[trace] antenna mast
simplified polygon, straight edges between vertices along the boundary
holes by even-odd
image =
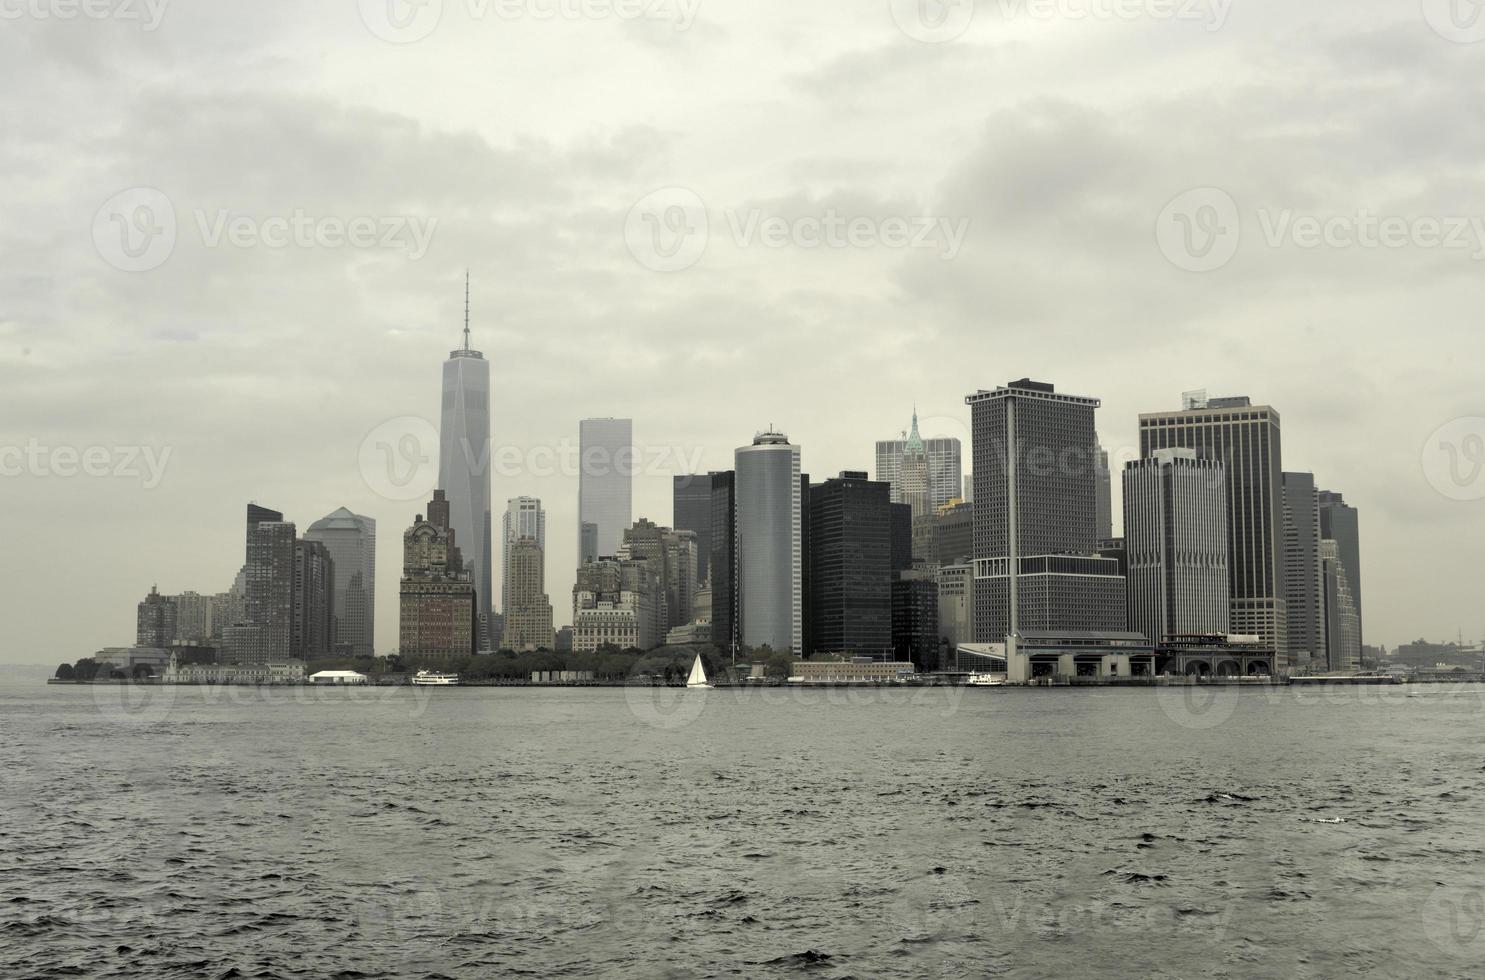
[[[470,279],[469,270],[466,268],[466,295],[464,325],[464,351],[470,351]]]

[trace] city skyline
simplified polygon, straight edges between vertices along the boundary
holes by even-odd
[[[213,589],[218,588],[213,584],[187,584],[186,586],[176,591],[192,591],[196,588],[204,588]],[[1372,550],[1369,547],[1368,533],[1363,528],[1362,539],[1362,546],[1363,552]],[[1133,453],[1133,447],[1115,450],[1115,463],[1117,463],[1121,454]],[[388,652],[389,645],[380,640],[377,646],[377,653]],[[674,474],[662,474],[671,490],[673,491]],[[382,592],[388,591],[388,586],[384,580],[377,585],[377,591]],[[564,618],[563,613],[559,612],[555,620],[555,625],[567,625],[560,621]],[[666,521],[665,515],[668,511],[656,508],[656,514],[662,515],[659,520]],[[637,447],[637,454],[643,457],[643,447]],[[1421,628],[1417,633],[1427,634],[1426,628]],[[564,609],[562,603],[555,604],[558,610]],[[1115,488],[1115,499],[1121,496],[1120,492]],[[1398,641],[1409,641],[1409,637],[1404,636]],[[1098,424],[1100,429],[1105,428],[1101,419]],[[1329,496],[1334,497],[1340,495],[1328,492]],[[803,462],[803,466],[808,470],[808,462]],[[637,515],[636,520],[640,520],[644,515]],[[1388,646],[1393,646],[1397,643],[1388,643]],[[554,594],[561,594],[561,592],[554,592]],[[1365,523],[1365,517],[1363,517],[1363,523]],[[804,458],[808,461],[808,456]],[[557,563],[559,568],[561,563]],[[1117,480],[1114,485],[1117,486]]]

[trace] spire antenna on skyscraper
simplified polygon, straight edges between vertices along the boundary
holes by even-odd
[[[466,295],[464,323],[464,351],[470,351],[470,276],[469,271],[466,267]]]

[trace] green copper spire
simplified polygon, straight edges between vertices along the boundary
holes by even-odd
[[[925,452],[924,444],[919,432],[918,422],[918,418],[915,405],[914,404],[911,431],[906,440],[905,451],[911,453],[921,454]]]

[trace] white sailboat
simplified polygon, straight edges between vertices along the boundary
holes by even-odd
[[[693,664],[687,683],[687,688],[696,688],[709,689],[713,687],[709,682],[699,653]]]

